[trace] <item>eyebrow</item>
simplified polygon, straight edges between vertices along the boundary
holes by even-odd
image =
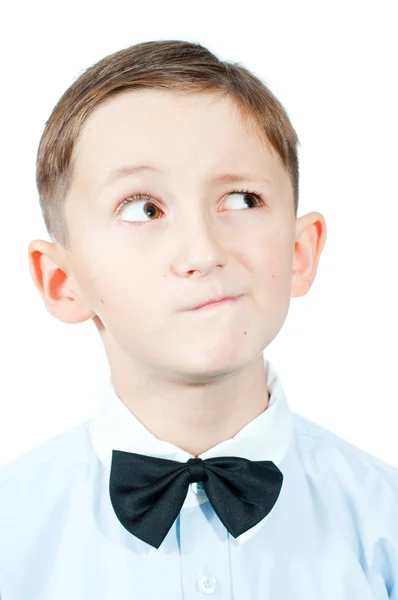
[[[109,172],[101,187],[106,187],[122,179],[140,172],[145,172],[149,171],[154,172],[162,172],[161,170],[151,165],[127,165],[115,169]],[[272,184],[269,180],[265,178],[260,179],[247,172],[242,172],[238,173],[227,173],[214,176],[209,181],[214,184],[230,183],[248,181],[260,181],[268,184]]]

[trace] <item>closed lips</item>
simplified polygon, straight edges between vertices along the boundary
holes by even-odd
[[[194,310],[202,307],[208,304],[210,304],[223,301],[224,300],[233,300],[237,299],[242,295],[239,295],[235,296],[228,296],[220,297],[209,300],[208,300],[189,309],[187,310]]]

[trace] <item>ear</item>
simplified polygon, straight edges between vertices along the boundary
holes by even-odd
[[[310,288],[315,278],[321,253],[326,241],[326,223],[324,217],[319,212],[312,212],[296,220],[296,238],[294,252],[294,264],[292,280],[292,297],[297,297],[304,296]]]
[[[95,316],[85,300],[84,296],[75,279],[70,268],[65,254],[60,251],[57,244],[51,243],[44,240],[33,240],[28,246],[28,255],[30,271],[34,284],[39,291],[46,307],[50,314],[65,323],[79,323]]]

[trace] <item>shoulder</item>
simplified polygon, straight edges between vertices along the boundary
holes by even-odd
[[[51,438],[38,446],[16,458],[4,465],[0,466],[0,499],[7,495],[7,491],[16,492],[24,486],[29,486],[39,487],[39,483],[49,481],[50,476],[63,478],[69,472],[71,473],[81,466],[85,465],[89,460],[91,447],[88,429],[89,419]]]
[[[94,455],[88,432],[88,420],[57,435],[0,467],[0,539],[5,543],[0,543],[0,579],[21,569],[21,565],[42,549],[46,552],[53,541],[62,537],[66,524],[70,521],[76,506],[81,506],[87,496]]]
[[[295,430],[299,444],[315,463],[323,467],[327,466],[332,470],[338,468],[340,473],[343,474],[350,470],[356,469],[363,474],[365,469],[367,471],[371,470],[376,474],[391,480],[391,482],[398,482],[398,468],[376,457],[368,452],[336,434],[324,427],[298,414],[293,412],[293,421]]]
[[[378,521],[393,529],[398,543],[398,468],[378,458],[361,448],[308,419],[293,412],[293,420],[297,443],[296,445],[299,458],[308,478],[318,487],[331,509],[338,511],[344,506],[349,509],[351,518],[370,518],[373,522]]]
[[[388,591],[394,590],[398,580],[398,469],[367,452],[321,426],[293,412],[293,420],[295,427],[297,455],[302,466],[312,499],[326,510],[334,525],[346,539],[359,559],[362,569],[371,576],[377,573]]]

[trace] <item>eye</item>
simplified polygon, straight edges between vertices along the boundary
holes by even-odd
[[[141,217],[143,213],[139,206],[144,204],[144,209],[145,213],[151,217],[153,217],[159,209],[155,203],[151,201],[153,199],[149,195],[139,192],[132,196],[127,197],[121,202],[117,208],[116,213],[118,215],[122,212],[126,212],[125,208],[129,207],[129,213],[133,212],[133,216],[135,221],[139,220],[141,210]],[[137,211],[134,214],[134,209]],[[142,198],[145,200],[138,200]],[[152,218],[149,220],[153,220]]]
[[[145,213],[153,221],[160,209],[157,206],[152,197],[144,193],[138,192],[137,194],[125,198],[119,205],[115,213],[119,216],[121,212],[126,212],[128,206],[128,213],[133,212],[133,222],[139,221],[139,217]],[[235,190],[227,194],[227,199],[232,201],[232,205],[241,208],[239,205],[239,196],[248,198],[249,205],[254,203],[254,209],[264,203],[262,195],[258,193],[254,193],[248,190]],[[247,202],[246,198],[242,204],[247,206]],[[142,206],[144,207],[144,211],[142,211]]]
[[[229,193],[227,197],[242,196],[247,196],[249,199],[249,203],[252,204],[254,198],[254,203],[256,208],[258,205],[264,204],[263,198],[260,194],[251,192],[248,190],[242,190],[240,191],[234,191]],[[238,203],[235,198],[235,204],[239,204]]]

